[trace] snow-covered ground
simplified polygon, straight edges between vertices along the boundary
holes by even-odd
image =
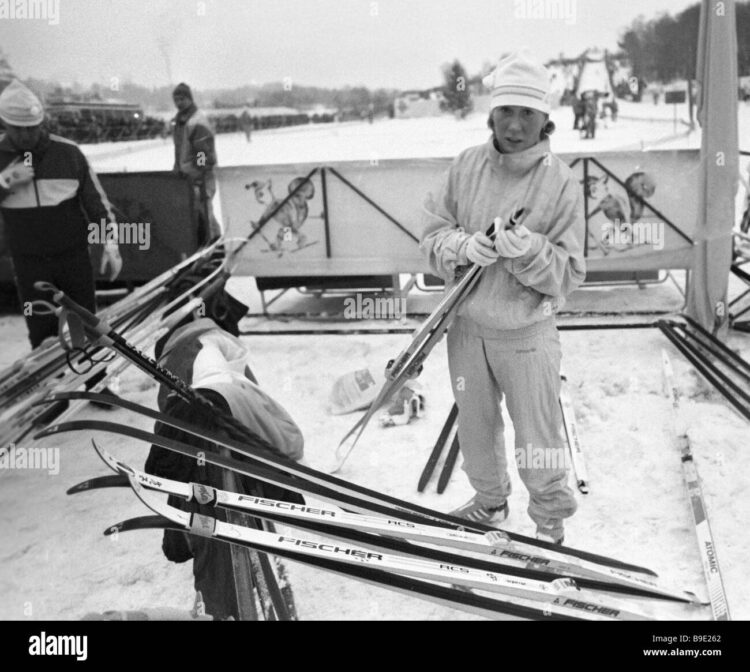
[[[247,143],[242,133],[218,135],[216,141],[217,155],[222,166],[404,158],[441,157],[454,156],[465,148],[484,142],[488,136],[487,114],[475,112],[462,121],[449,116],[417,119],[378,119],[372,124],[357,122],[309,125],[253,132],[251,143]],[[569,107],[557,108],[551,115],[557,127],[552,140],[554,152],[630,150],[648,148],[676,134],[681,136],[667,145],[673,148],[700,147],[700,132],[693,132],[689,138],[682,136],[688,127],[679,121],[675,132],[672,121],[672,106],[639,104],[620,101],[620,118],[616,123],[599,121],[596,140],[581,140],[579,132],[572,129],[573,115]],[[145,170],[170,170],[173,164],[172,139],[168,138],[143,142],[113,143],[86,146],[84,150],[96,170],[106,172]],[[750,107],[742,106],[740,119],[750,122]],[[678,106],[678,119],[688,120],[686,106]]]
[[[748,426],[655,329],[562,331],[563,363],[578,416],[591,479],[592,494],[579,497],[579,511],[567,524],[567,544],[648,566],[672,583],[705,596],[705,587],[677,450],[670,437],[670,408],[660,386],[661,348],[671,355],[707,503],[733,618],[750,619],[750,591],[744,563],[750,551],[747,522],[750,512]],[[102,531],[115,522],[149,512],[127,491],[106,490],[66,497],[69,486],[106,471],[90,447],[88,433],[58,437],[39,445],[60,448],[60,472],[56,476],[33,470],[1,471],[0,479],[0,619],[77,619],[90,612],[157,607],[191,608],[193,599],[191,565],[171,565],[161,554],[160,532],[122,533],[116,541],[102,537]],[[262,385],[294,416],[306,438],[306,463],[319,467],[328,464],[336,444],[358,416],[330,416],[326,411],[331,385],[342,374],[366,365],[376,372],[405,346],[408,335],[245,335],[251,365]],[[483,116],[460,122],[447,118],[298,128],[255,134],[248,145],[242,136],[218,136],[218,152],[222,164],[325,161],[372,157],[447,156],[487,138]],[[425,416],[405,427],[382,429],[372,422],[340,476],[416,503],[448,511],[472,495],[465,476],[457,467],[446,493],[437,495],[432,484],[422,496],[416,492],[416,481],[451,405],[444,342],[433,352],[419,381],[427,401]],[[288,562],[301,619],[452,619],[472,616]],[[573,117],[568,108],[554,112],[559,131],[554,137],[555,151],[603,150],[653,144],[673,132],[667,121],[633,121],[624,117],[666,115],[665,107],[622,105],[623,120],[599,132],[595,141],[582,142],[569,129]],[[630,287],[588,288],[573,295],[567,310],[680,310],[682,298],[671,282],[641,289]],[[155,141],[138,145],[101,145],[85,149],[97,170],[167,170],[171,164],[171,144]],[[0,315],[0,368],[29,352],[21,317]],[[514,487],[507,529],[530,535],[534,531],[525,511],[528,496],[512,467]],[[120,378],[121,394],[137,402],[155,405],[155,385],[131,368]],[[123,460],[141,466],[149,446],[103,435],[100,443]],[[259,300],[252,278],[232,278],[229,289],[258,312]],[[124,411],[102,411],[86,406],[80,414],[148,428],[150,424]],[[710,618],[708,609],[669,608],[657,603],[648,607],[656,617]],[[245,319],[243,330],[305,327],[300,321]],[[273,307],[285,313],[307,309],[310,299],[292,292]],[[438,297],[416,293],[408,297],[409,312],[427,312]],[[750,338],[733,333],[728,344],[750,360]],[[697,133],[674,141],[696,146]],[[741,108],[741,127],[748,129],[748,110]],[[512,445],[512,428],[507,428],[506,443]]]
[[[476,112],[461,121],[449,116],[417,119],[378,119],[372,124],[361,122],[309,125],[253,132],[251,143],[247,143],[243,133],[221,134],[216,137],[217,154],[220,166],[286,164],[406,158],[452,157],[467,147],[485,142],[489,134],[486,114]],[[557,127],[550,142],[555,153],[591,153],[609,151],[638,151],[700,148],[701,134],[699,125],[692,132],[687,125],[689,114],[687,104],[672,105],[618,101],[620,108],[618,121],[599,121],[595,140],[582,140],[579,132],[572,129],[573,115],[570,107],[557,108],[550,114]],[[172,138],[145,141],[89,145],[82,147],[95,170],[101,172],[150,171],[171,170],[174,160]],[[740,103],[738,109],[740,148],[750,152],[750,103]],[[747,181],[750,156],[740,160],[742,177]],[[221,216],[219,196],[214,199],[214,211]],[[742,184],[737,199],[738,209],[745,193]]]

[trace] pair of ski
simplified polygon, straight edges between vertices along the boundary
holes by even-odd
[[[730,620],[728,604],[716,553],[716,546],[710,527],[707,508],[703,494],[701,483],[695,463],[685,423],[680,410],[679,396],[674,380],[674,374],[671,362],[666,352],[662,349],[662,364],[664,385],[672,407],[672,430],[675,443],[680,453],[683,475],[688,494],[702,567],[707,585],[713,618],[718,621]]]
[[[659,595],[652,592],[646,580],[640,585],[613,585],[603,581],[561,575],[548,571],[518,569],[514,573],[510,567],[421,547],[410,547],[397,539],[420,537],[433,544],[440,543],[439,535],[450,536],[445,529],[426,526],[393,526],[396,521],[347,513],[339,510],[314,507],[225,491],[200,484],[178,482],[143,473],[117,460],[93,443],[101,459],[118,475],[95,478],[70,488],[69,494],[100,488],[131,486],[141,500],[159,516],[129,520],[109,528],[108,533],[137,529],[171,527],[287,557],[286,550],[296,551],[295,559],[319,567],[319,560],[328,560],[328,568],[359,578],[361,566],[408,578],[444,582],[467,588],[478,589],[512,598],[514,605],[530,607],[543,602],[541,613],[557,617],[623,619],[645,618],[644,614],[621,600],[601,598],[587,591],[591,589],[681,600],[685,596]],[[251,515],[316,532],[339,540],[336,545],[315,542],[287,534],[278,534],[221,522],[205,515],[191,514],[169,506],[151,493],[155,492]],[[364,534],[364,530],[386,535],[382,537]],[[515,567],[521,567],[523,562],[515,558]],[[352,540],[362,547],[345,545]],[[487,607],[489,603],[479,601],[476,605]],[[425,586],[416,583],[417,593]],[[481,544],[474,542],[474,551]],[[468,537],[463,543],[472,544]]]
[[[442,494],[447,486],[453,471],[460,449],[457,431],[458,427],[458,406],[454,403],[422,472],[417,487],[418,492],[423,492],[432,476],[446,445],[450,445],[438,482],[436,490],[438,494]],[[561,388],[559,401],[561,409],[566,437],[578,489],[583,494],[589,494],[589,481],[575,413],[567,388],[567,377],[561,374]]]
[[[417,492],[423,492],[431,478],[446,446],[450,446],[438,479],[436,490],[438,494],[442,494],[446,488],[454,469],[460,449],[458,434],[458,406],[454,403],[436,441],[418,481]]]
[[[59,377],[54,377],[57,370],[48,371],[44,377],[36,378],[30,375],[24,389],[9,403],[0,405],[0,446],[19,442],[38,427],[47,424],[51,418],[59,416],[62,409],[50,407],[43,412],[34,407],[35,403],[47,395],[51,386],[60,391],[74,389],[84,382],[92,380],[100,374],[105,376],[97,385],[97,390],[105,387],[108,380],[120,374],[131,362],[125,359],[111,363],[110,358],[98,354],[94,356],[94,348],[80,347],[76,352],[65,352],[62,346],[71,347],[68,341],[61,339],[51,347],[44,348],[46,352],[62,351],[60,368],[66,361],[70,370],[63,371]],[[152,342],[160,335],[202,303],[202,293],[210,289],[211,284],[221,279],[221,269],[217,269],[165,305],[163,297],[157,296],[151,298],[144,307],[150,308],[150,313],[142,322],[136,323],[128,333],[128,337],[143,347]],[[124,328],[119,319],[128,316],[133,312],[118,309],[93,318],[105,325],[104,315],[115,315],[114,323],[120,325],[116,328],[122,332]],[[165,318],[166,312],[200,289],[199,296],[178,307]],[[73,415],[78,409],[71,407],[63,412],[65,418]],[[82,374],[78,367],[87,363],[92,367]],[[57,311],[56,307],[50,304],[47,309]],[[131,308],[142,308],[131,303]],[[115,327],[107,327],[115,333]],[[77,315],[72,315],[73,320],[77,320]],[[64,321],[68,323],[70,318],[66,317]]]
[[[102,382],[114,376],[116,368],[124,369],[121,362],[107,364],[94,349],[82,348],[71,350],[71,343],[80,337],[64,330],[67,319],[63,319],[57,340],[49,339],[38,349],[6,370],[0,385],[0,445],[19,442],[35,427],[48,422],[48,417],[59,415],[61,408],[53,409],[40,413],[31,407],[33,402],[43,397],[51,389],[73,389],[84,380],[91,380],[98,372],[106,375]],[[208,268],[209,274],[183,291],[186,274],[193,273],[196,266],[210,262],[214,265],[216,260],[205,258],[217,250],[212,246],[191,257],[190,265],[181,264],[171,271],[164,274],[122,301],[100,312],[97,319],[105,320],[121,333],[127,332],[130,338],[143,342],[155,340],[158,335],[155,325],[165,327],[190,308],[190,303],[179,308],[167,318],[163,318],[164,314],[196,292],[222,278],[222,268]],[[44,302],[35,302],[37,308],[58,314],[58,307]],[[179,295],[170,300],[168,292],[176,287]],[[193,299],[193,308],[200,304],[200,299]],[[84,374],[80,371],[90,367]],[[70,370],[65,371],[66,362]]]
[[[363,545],[417,554],[441,562],[539,579],[574,578],[582,587],[617,592],[664,597],[693,602],[694,596],[656,582],[652,571],[573,549],[566,548],[526,538],[485,526],[473,531],[467,521],[458,521],[461,525],[446,525],[451,518],[420,507],[410,507],[416,512],[424,512],[431,515],[414,515],[408,511],[409,504],[381,494],[377,499],[402,506],[379,506],[364,499],[318,486],[308,479],[292,477],[280,469],[270,469],[207,452],[190,445],[130,427],[102,421],[80,420],[45,429],[38,438],[66,431],[85,430],[107,431],[172,450],[196,459],[323,500],[352,511],[360,511],[366,515],[352,517],[352,513],[336,516],[329,511],[322,513],[323,519],[316,522],[304,521],[306,529]],[[242,450],[187,424],[152,411],[150,417],[237,452]],[[485,555],[481,560],[413,545],[397,539],[447,546]],[[265,508],[264,517],[286,524],[291,524],[288,512]],[[137,411],[140,406],[111,397],[112,405]],[[73,393],[70,397],[91,397],[89,393]],[[350,489],[378,495],[354,485]],[[373,512],[382,516],[378,521],[370,517]],[[296,465],[296,471],[307,470],[300,465]]]
[[[7,409],[34,392],[54,379],[57,374],[64,370],[68,362],[74,362],[78,366],[83,365],[85,357],[73,357],[61,347],[59,342],[51,339],[42,346],[41,352],[34,351],[29,356],[14,363],[7,371],[0,383],[0,409]],[[124,331],[128,322],[132,320],[141,309],[136,306],[131,306],[130,310],[124,311],[112,320],[113,326]],[[153,297],[145,306],[151,312],[155,311],[157,307],[155,302],[159,297]]]
[[[335,452],[335,464],[329,473],[335,473],[341,469],[353,450],[367,425],[376,412],[396,394],[407,381],[419,375],[427,357],[433,349],[441,340],[456,316],[459,307],[480,279],[484,267],[472,263],[460,269],[460,276],[422,325],[415,331],[409,344],[396,358],[388,363],[385,373],[386,381],[375,399],[365,413],[346,434],[340,442]],[[516,226],[525,210],[521,208],[514,211],[505,229],[509,230]],[[493,223],[485,233],[490,239],[494,239],[496,233]]]
[[[250,461],[242,462],[219,456],[209,456],[191,446],[130,427],[108,422],[82,420],[55,425],[43,431],[38,438],[68,431],[89,430],[109,431],[160,446],[246,475],[273,483],[305,495],[309,494],[352,510],[395,517],[408,523],[431,524],[456,531],[500,534],[509,552],[542,557],[542,564],[551,558],[578,565],[592,564],[619,575],[643,574],[648,582],[656,576],[651,570],[570,547],[563,547],[510,532],[499,532],[490,526],[469,522],[400,500],[339,479],[281,457],[273,446],[200,395],[195,390],[134,347],[108,326],[60,292],[55,292],[55,300],[69,310],[77,313],[87,326],[87,332],[97,344],[106,345],[193,405],[209,408],[226,431],[220,438],[182,421],[175,420],[160,413],[117,397],[83,392],[72,392],[49,395],[42,403],[76,399],[95,400],[114,406],[124,408],[198,436],[242,455]]]

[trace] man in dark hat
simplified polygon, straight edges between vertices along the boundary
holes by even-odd
[[[175,160],[174,171],[189,179],[194,189],[196,202],[199,209],[199,245],[219,237],[221,231],[220,226],[213,213],[211,201],[216,191],[216,184],[213,168],[216,163],[216,156],[213,131],[205,114],[195,105],[190,87],[184,83],[179,83],[173,92],[173,100],[178,111],[173,121],[174,125]]]

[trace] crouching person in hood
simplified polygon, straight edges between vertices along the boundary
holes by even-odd
[[[303,457],[303,437],[299,428],[286,411],[258,385],[247,362],[249,353],[237,336],[237,325],[231,311],[221,310],[217,318],[187,319],[157,344],[156,353],[159,363],[190,385],[217,407],[243,424],[251,432],[270,444],[276,454],[296,461]],[[237,553],[248,553],[224,542],[167,530],[164,535],[163,550],[167,558],[175,562],[184,562],[192,558],[196,591],[202,592],[207,613],[217,620],[242,619],[241,600],[235,580],[234,565]],[[160,477],[203,484],[225,490],[299,503],[305,503],[300,495],[249,477],[240,475],[153,445],[146,463],[146,471]],[[231,437],[219,422],[215,414],[188,404],[162,385],[157,396],[159,409],[170,416],[201,427],[219,440]],[[156,434],[194,445],[207,453],[219,453],[241,460],[242,456],[176,429],[157,423]],[[227,521],[227,511],[171,497],[169,503],[176,507]],[[261,522],[249,516],[242,516],[245,526]]]

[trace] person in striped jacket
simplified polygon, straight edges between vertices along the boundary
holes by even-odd
[[[106,239],[99,271],[114,281],[123,266],[118,247],[118,227],[110,204],[95,174],[78,146],[71,141],[48,132],[44,124],[44,109],[38,97],[18,80],[14,80],[0,95],[0,118],[5,132],[0,137],[0,213],[4,222],[6,240],[12,259],[17,288],[32,348],[39,346],[45,338],[58,334],[58,320],[55,315],[37,314],[30,304],[36,300],[49,300],[49,296],[34,289],[34,282],[45,281],[52,283],[90,311],[96,312],[94,275],[89,253],[89,231],[92,224],[99,230],[101,220],[106,222]]]

